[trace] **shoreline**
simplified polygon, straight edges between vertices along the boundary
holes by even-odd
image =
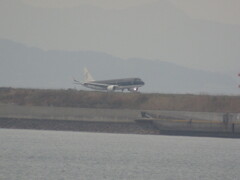
[[[151,124],[147,123],[121,122],[107,122],[81,121],[63,120],[41,119],[30,119],[8,118],[0,118],[0,128],[7,129],[21,129],[42,130],[65,131],[85,132],[100,133],[106,133],[127,134],[131,134],[154,135],[162,135],[181,136],[185,136],[208,137],[231,138],[240,138],[240,134],[239,133],[219,132],[188,131],[170,130],[161,130],[155,126]]]
[[[69,131],[95,132],[112,133],[136,134],[159,134],[159,130],[156,128],[152,126],[146,125],[141,125],[137,123],[131,122],[117,122],[91,121],[81,120],[77,121],[73,120],[63,120],[41,119],[26,119],[20,118],[22,119],[16,118],[0,118],[0,128],[15,129],[25,129],[46,130]]]
[[[9,104],[0,104],[0,128],[19,129],[30,129],[47,130],[68,131],[96,132],[111,133],[136,134],[172,135],[187,136],[227,137],[238,138],[240,137],[240,113],[228,113],[225,119],[226,113],[193,112],[181,111],[140,110],[120,109],[107,109],[85,108],[56,107],[36,106],[24,106]]]

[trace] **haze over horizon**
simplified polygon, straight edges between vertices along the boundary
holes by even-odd
[[[0,39],[0,57],[1,61],[0,72],[0,87],[32,88],[57,89],[65,89],[74,88],[86,90],[85,87],[73,85],[73,77],[79,80],[83,80],[83,68],[87,66],[95,80],[116,79],[134,77],[140,77],[145,82],[145,86],[140,88],[140,92],[169,93],[174,93],[209,94],[222,95],[226,94],[230,95],[239,94],[239,90],[237,82],[230,76],[224,73],[211,72],[204,70],[199,70],[178,65],[174,63],[156,60],[151,60],[140,58],[123,59],[104,53],[89,51],[70,51],[50,50],[46,51],[39,48],[29,47],[23,44],[4,39]]]
[[[117,1],[107,0],[10,0],[2,0],[0,3],[0,39],[6,39],[32,47],[48,50],[79,51],[88,51],[105,53],[119,58],[128,60],[132,58],[167,62],[190,68],[213,72],[225,73],[236,79],[240,69],[240,1],[236,0],[203,0],[199,1],[195,0],[129,0]],[[151,69],[146,69],[146,71],[151,71]]]
[[[27,0],[2,0],[0,3],[0,37],[27,44],[27,45],[42,48],[46,50],[86,50],[104,52],[122,58],[136,58],[157,59],[171,62],[189,67],[221,72],[232,71],[236,72],[240,65],[239,61],[240,57],[240,2],[236,0],[205,0],[201,1],[187,0],[133,0],[129,1],[125,0],[121,1],[97,0],[37,0],[33,1]]]

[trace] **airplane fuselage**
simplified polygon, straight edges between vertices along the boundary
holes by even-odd
[[[106,80],[98,81],[84,82],[83,84],[85,87],[97,90],[105,90],[109,91],[120,90],[128,89],[130,91],[137,91],[138,88],[144,85],[144,82],[139,78],[127,78],[123,79],[118,79]]]
[[[111,91],[120,90],[124,91],[124,89],[126,89],[130,91],[138,91],[138,88],[144,85],[144,82],[139,78],[131,78],[117,79],[105,80],[95,81],[92,76],[87,69],[88,68],[84,68],[84,82],[81,82],[74,79],[74,83],[77,84],[79,84],[88,88],[95,89],[93,90]]]

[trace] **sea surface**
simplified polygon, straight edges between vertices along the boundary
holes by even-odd
[[[41,180],[74,180],[78,179],[85,180],[103,180],[101,179],[120,180],[126,179],[133,180],[135,179],[140,180],[192,180],[196,179],[213,180],[240,180],[240,139],[197,137],[146,135],[112,134],[57,131],[27,130],[0,129],[0,180],[28,180],[32,179]]]

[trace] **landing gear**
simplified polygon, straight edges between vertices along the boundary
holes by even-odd
[[[135,88],[129,88],[128,91],[133,92],[138,92],[138,87],[133,87]]]

